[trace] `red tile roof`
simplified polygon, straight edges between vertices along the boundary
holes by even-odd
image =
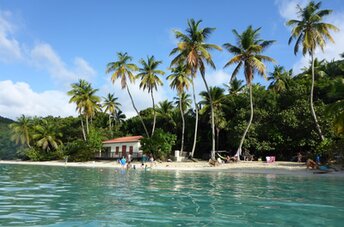
[[[118,143],[133,142],[138,142],[141,138],[142,140],[143,136],[126,136],[128,137],[123,137],[117,138],[110,140],[104,141],[102,142],[106,144],[111,143]]]

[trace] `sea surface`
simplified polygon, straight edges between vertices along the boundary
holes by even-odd
[[[112,169],[18,165],[0,164],[0,226],[344,226],[344,178],[340,177],[322,176],[301,177],[288,175],[260,174],[242,174],[226,172],[147,171],[139,169],[129,171]]]

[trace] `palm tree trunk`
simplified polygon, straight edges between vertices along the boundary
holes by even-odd
[[[214,160],[215,160],[215,129],[214,114],[212,98],[210,92],[208,85],[204,76],[203,74],[202,77],[202,78],[206,88],[208,95],[210,104],[211,112],[211,122],[212,138],[212,142],[211,159]]]
[[[240,160],[240,156],[242,152],[242,146],[246,135],[251,125],[253,118],[253,104],[252,87],[252,83],[249,84],[250,98],[250,107],[251,113],[249,122],[247,127],[241,139],[238,150],[237,151],[235,156],[239,157],[238,158],[238,160]]]
[[[80,115],[81,123],[82,130],[84,141],[86,141],[86,137],[85,130],[83,122],[82,115]]]
[[[153,90],[151,90],[151,95],[153,107],[153,117],[154,115],[153,120],[152,135],[151,133],[152,137],[154,134],[156,122],[156,116],[155,105],[153,93]]]
[[[109,125],[111,136],[112,138],[113,136],[112,124],[111,117],[111,112],[109,115]]]
[[[318,131],[320,137],[322,141],[325,139],[323,135],[319,124],[317,118],[314,108],[313,100],[314,86],[315,80],[314,63],[314,54],[312,50],[311,54],[312,70],[312,80],[311,87],[310,102],[311,112]]]
[[[180,93],[179,96],[179,105],[182,121],[182,132],[181,143],[180,154],[184,153],[183,152],[184,142],[185,124],[184,113],[182,106],[182,96],[181,94],[183,93]]]
[[[86,130],[88,136],[89,134],[89,122],[87,114],[85,117],[86,119]]]
[[[219,138],[220,128],[217,127],[216,130],[217,135],[216,136],[216,148],[218,152],[219,149]]]
[[[195,111],[196,117],[195,121],[194,138],[193,145],[191,153],[191,157],[195,156],[194,155],[195,150],[196,146],[197,137],[198,123],[198,108],[196,99],[195,90],[193,79],[192,77],[191,81],[193,93],[193,99],[195,107]]]
[[[140,115],[140,114],[137,109],[135,105],[131,94],[128,86],[126,87],[127,89],[127,91],[130,97],[132,104],[132,105],[136,112],[144,128],[146,134],[148,138],[150,137],[148,131],[142,118]]]

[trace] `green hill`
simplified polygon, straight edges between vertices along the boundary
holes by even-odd
[[[0,159],[6,160],[10,159],[14,159],[16,154],[16,146],[10,139],[10,134],[9,125],[14,122],[13,120],[6,118],[0,116]]]

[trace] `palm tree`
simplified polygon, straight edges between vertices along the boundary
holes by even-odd
[[[274,65],[274,70],[273,72],[268,75],[270,75],[268,78],[269,82],[270,80],[272,81],[269,86],[269,89],[273,89],[277,92],[281,92],[286,90],[288,88],[289,84],[289,80],[291,79],[292,71],[293,70],[286,71],[283,66],[276,65],[275,67]]]
[[[121,124],[125,121],[126,115],[120,110],[118,111],[116,111],[114,118],[115,119],[115,123],[117,124]]]
[[[96,113],[101,111],[101,106],[100,102],[101,100],[99,96],[95,95],[95,93],[99,90],[97,89],[93,89],[91,86],[91,84],[89,84],[82,97],[83,101],[82,100],[82,105],[84,109],[84,114],[86,119],[86,123],[87,135],[89,134],[89,118],[92,123],[92,120]]]
[[[117,112],[120,111],[119,105],[120,107],[121,105],[118,101],[117,103],[118,98],[113,96],[115,95],[113,94],[108,93],[107,97],[103,97],[104,101],[102,106],[105,108],[104,112],[107,113],[109,113],[109,127],[112,135],[113,135],[112,126],[112,120],[110,119],[114,119]]]
[[[244,68],[244,72],[246,83],[249,88],[250,98],[250,105],[251,113],[249,122],[240,142],[236,155],[236,156],[240,157],[242,150],[242,146],[243,142],[252,122],[253,116],[252,83],[255,71],[256,72],[261,75],[265,75],[265,70],[266,68],[263,61],[274,61],[273,59],[267,56],[260,54],[275,41],[271,40],[265,41],[259,38],[259,32],[261,28],[254,29],[250,25],[241,35],[233,28],[233,33],[237,40],[237,46],[227,43],[226,42],[223,46],[232,54],[235,56],[227,62],[224,67],[226,67],[233,64],[237,64],[232,74],[231,80],[237,75],[242,66]]]
[[[68,91],[67,94],[73,97],[70,98],[69,103],[73,103],[72,102],[76,103],[76,109],[80,115],[81,119],[82,130],[84,139],[86,142],[86,135],[83,123],[82,115],[85,115],[86,127],[87,136],[89,133],[89,119],[93,120],[92,119],[97,111],[100,111],[100,97],[94,94],[99,90],[97,89],[93,89],[91,85],[91,84],[84,80],[80,79],[78,83],[74,83],[71,85],[72,89],[73,90]]]
[[[344,84],[344,79],[342,78],[336,78],[332,83],[332,87],[330,92],[332,96],[337,98],[335,99],[339,99],[333,103],[332,103],[326,107],[326,112],[328,116],[333,117],[333,128],[336,134],[340,136],[340,135],[344,136]]]
[[[185,109],[183,104],[187,104],[186,100],[188,99],[187,95],[184,91],[185,89],[188,90],[190,86],[190,82],[189,73],[186,66],[181,64],[171,69],[172,74],[171,74],[166,78],[171,81],[170,83],[170,87],[177,90],[178,96],[178,104],[181,116],[182,122],[182,130],[181,145],[180,154],[182,154],[184,146],[185,124],[184,113],[185,115]]]
[[[113,72],[111,79],[113,84],[117,79],[121,79],[121,85],[122,89],[127,89],[127,91],[131,100],[132,105],[136,112],[144,128],[147,137],[149,137],[149,134],[141,116],[139,112],[136,107],[128,86],[127,81],[128,79],[133,84],[135,80],[135,76],[133,75],[133,71],[137,71],[138,67],[134,64],[129,62],[131,62],[133,58],[126,53],[117,52],[117,61],[108,63],[107,65],[106,72],[107,73]]]
[[[331,24],[322,22],[324,17],[332,13],[332,10],[324,9],[326,10],[320,10],[321,2],[316,3],[312,0],[308,5],[302,8],[298,5],[297,7],[300,20],[289,20],[287,23],[288,26],[292,26],[291,36],[288,43],[289,45],[295,38],[294,54],[296,55],[299,49],[299,47],[302,43],[303,50],[302,51],[303,55],[309,54],[311,58],[312,66],[312,80],[310,98],[310,102],[311,112],[315,122],[318,132],[320,136],[321,140],[325,140],[319,124],[317,118],[314,108],[313,100],[314,82],[315,73],[314,72],[314,56],[316,48],[320,47],[323,52],[327,39],[334,43],[334,41],[330,34],[330,30],[338,31],[338,28]]]
[[[236,96],[240,93],[241,93],[245,86],[246,85],[242,85],[243,81],[244,80],[240,80],[235,77],[233,80],[230,80],[229,84],[224,84],[224,85],[227,89],[230,95],[232,95]]]
[[[173,111],[174,107],[172,102],[167,100],[166,100],[159,102],[156,110],[159,115],[163,118],[168,119],[170,123],[174,126],[176,125],[176,124],[172,116],[173,116]]]
[[[205,28],[200,28],[199,26],[202,20],[196,22],[193,18],[188,21],[188,27],[185,34],[179,31],[174,31],[177,39],[179,39],[178,47],[174,48],[171,52],[170,55],[178,54],[172,61],[170,65],[177,65],[183,62],[191,72],[192,78],[191,82],[193,89],[193,95],[196,114],[196,119],[194,141],[192,150],[191,155],[193,157],[195,149],[197,136],[198,118],[198,109],[194,89],[193,79],[195,78],[198,70],[200,71],[202,79],[205,85],[206,89],[209,95],[209,88],[207,82],[205,78],[205,63],[209,64],[215,70],[215,65],[209,52],[209,51],[214,49],[221,50],[219,46],[213,44],[209,44],[205,43],[210,34],[216,29],[207,27]],[[210,99],[211,111],[212,145],[211,158],[215,160],[215,138],[214,117],[211,96]]]
[[[154,89],[157,91],[157,86],[162,86],[163,84],[158,75],[164,75],[165,73],[164,71],[160,70],[157,69],[158,65],[162,63],[162,61],[156,61],[154,56],[148,57],[146,62],[144,59],[139,60],[142,66],[139,70],[140,73],[136,77],[141,77],[140,88],[143,88],[143,90],[147,89],[149,94],[151,94],[153,110],[154,117],[153,118],[152,134],[151,135],[153,136],[155,128],[156,120],[156,115],[154,97],[153,93]]]
[[[58,148],[59,144],[63,144],[60,138],[62,137],[62,133],[56,131],[56,126],[53,124],[48,122],[47,120],[43,119],[42,122],[34,127],[35,131],[33,137],[36,141],[37,139],[37,146],[42,148],[44,151],[48,152],[54,149],[56,150]]]
[[[225,96],[224,93],[224,89],[223,89],[219,87],[210,87],[209,92],[210,90],[210,96],[206,91],[202,91],[200,94],[203,100],[199,103],[204,106],[203,107],[200,111],[201,114],[209,114],[210,106],[210,101],[209,97],[211,97],[213,104],[214,113],[215,117],[216,140],[216,147],[218,151],[219,143],[219,136],[220,130],[226,126],[226,122],[224,116],[223,110],[222,110],[224,103]]]
[[[70,96],[72,96],[69,101],[69,103],[73,103],[72,102],[76,103],[76,109],[79,114],[81,122],[82,132],[84,140],[86,141],[86,135],[84,126],[83,121],[82,115],[83,111],[83,107],[81,104],[81,97],[85,90],[87,86],[89,86],[88,82],[80,79],[78,82],[79,83],[75,83],[71,84],[72,90],[71,90],[66,93]]]
[[[24,144],[31,148],[30,144],[31,136],[31,130],[32,128],[31,119],[27,117],[24,115],[23,115],[17,119],[17,122],[11,123],[9,126],[11,130],[11,140],[16,142],[16,144],[20,144],[24,145]]]

